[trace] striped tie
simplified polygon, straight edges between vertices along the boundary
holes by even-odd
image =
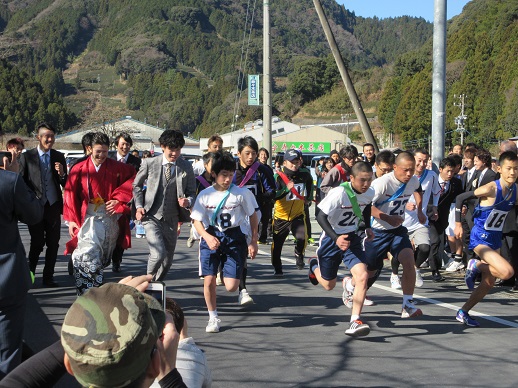
[[[170,182],[169,181],[171,178],[171,165],[173,164],[169,163],[166,166],[165,172],[166,182]]]

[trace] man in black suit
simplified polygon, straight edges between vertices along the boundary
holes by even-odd
[[[50,124],[42,123],[37,127],[37,138],[39,142],[38,147],[25,152],[20,159],[20,172],[29,188],[35,192],[36,196],[44,207],[44,216],[42,221],[29,227],[31,238],[29,256],[29,269],[35,274],[39,256],[46,244],[45,263],[43,271],[43,285],[47,287],[57,287],[58,285],[53,278],[59,245],[61,222],[61,215],[63,211],[63,202],[62,189],[65,185],[67,177],[65,156],[52,148],[55,141],[55,130]]]
[[[435,221],[429,220],[430,230],[431,254],[429,258],[430,269],[432,270],[432,281],[439,282],[444,280],[439,271],[442,265],[439,253],[440,242],[448,225],[449,220],[450,206],[458,195],[462,193],[462,184],[460,180],[454,176],[454,170],[457,164],[452,158],[448,157],[440,161],[439,170],[439,179],[440,193],[437,209],[437,213],[438,217]]]
[[[120,162],[131,165],[135,168],[136,172],[138,172],[140,168],[141,163],[141,159],[135,156],[130,153],[131,148],[133,145],[132,139],[128,133],[122,132],[116,137],[115,142],[117,152],[112,158]],[[120,265],[124,251],[124,249],[117,244],[113,252],[112,259],[112,272],[121,272]],[[129,224],[130,219],[124,215],[120,217],[126,217]]]
[[[0,169],[0,236],[0,289],[0,380],[21,362],[23,332],[27,291],[31,288],[31,278],[24,248],[18,229],[18,221],[29,224],[41,222],[43,214],[43,207],[18,174]]]

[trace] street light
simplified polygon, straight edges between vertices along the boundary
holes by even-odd
[[[348,143],[350,143],[349,138],[349,122],[351,115],[351,113],[341,114],[342,122],[347,119],[347,125],[346,129],[347,135],[346,133]]]

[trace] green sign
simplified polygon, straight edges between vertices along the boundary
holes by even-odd
[[[303,153],[329,154],[331,150],[331,143],[327,142],[272,142],[272,152],[285,152],[290,149],[297,149]]]
[[[259,77],[259,75],[248,75],[248,105],[254,105],[256,106],[260,105],[260,101],[259,96],[260,96],[259,89],[260,82]]]

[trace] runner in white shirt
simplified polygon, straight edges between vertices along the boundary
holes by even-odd
[[[361,219],[365,220],[366,224],[365,232],[368,240],[372,240],[374,236],[370,226],[370,212],[374,191],[370,186],[372,181],[372,168],[368,162],[357,162],[351,169],[351,181],[343,184],[330,190],[327,195],[319,204],[320,211],[316,217],[323,230],[317,252],[318,259],[312,259],[309,264],[309,278],[313,285],[321,284],[326,290],[332,290],[336,285],[338,269],[341,261],[351,271],[352,277],[345,277],[343,282],[344,288],[343,301],[352,311],[350,322],[345,334],[353,336],[364,336],[370,332],[370,327],[359,319],[366,295],[368,275],[365,255],[362,245],[362,239],[357,233]]]
[[[406,205],[413,193],[416,203],[418,220],[422,223],[426,223],[426,218],[422,211],[422,199],[419,179],[414,176],[415,166],[415,160],[413,154],[409,152],[402,152],[397,156],[394,167],[394,171],[375,180],[372,185],[375,191],[375,195],[373,201],[372,214],[374,218],[372,225],[375,236],[374,241],[365,241],[365,250],[370,279],[369,286],[373,284],[383,267],[383,262],[388,252],[403,265],[402,285],[403,293],[402,318],[416,317],[422,315],[422,311],[414,306],[413,299],[413,293],[415,285],[415,261],[412,246],[407,233],[407,229],[403,225]]]
[[[416,278],[415,287],[423,287],[423,279],[421,274],[419,268],[428,258],[430,251],[430,237],[427,213],[427,209],[431,197],[432,201],[431,220],[437,220],[437,207],[440,189],[437,174],[431,170],[427,170],[426,167],[430,156],[427,150],[423,149],[417,149],[414,153],[416,164],[415,171],[415,175],[420,181],[422,192],[422,211],[426,218],[426,222],[422,225],[419,221],[416,209],[415,199],[413,194],[406,205],[405,214],[405,219],[402,225],[407,228],[410,240],[413,241],[415,264]],[[391,281],[391,287],[397,289],[402,288],[398,274],[399,262],[396,258],[391,261],[392,270]]]

